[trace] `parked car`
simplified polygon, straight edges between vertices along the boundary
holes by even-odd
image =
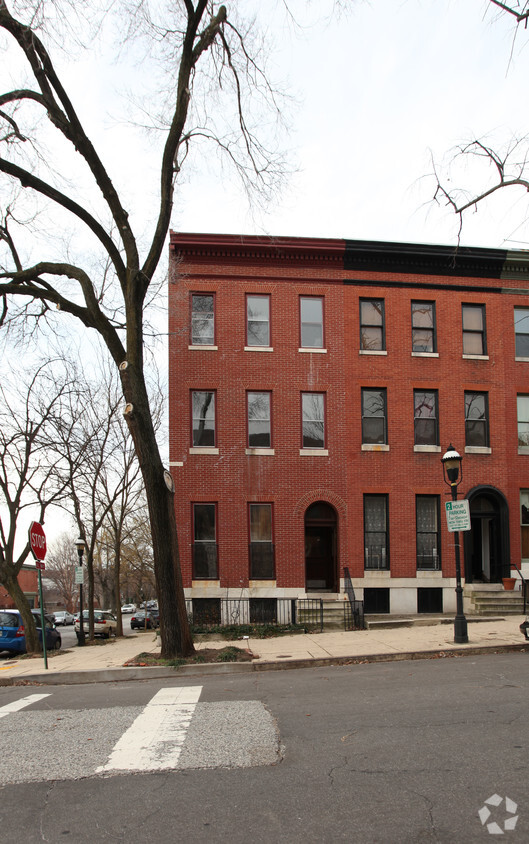
[[[65,626],[74,624],[74,615],[66,611],[56,611],[53,615],[56,626],[62,625]]]
[[[159,615],[157,611],[143,611],[136,612],[131,618],[131,629],[153,629],[159,626]]]
[[[136,605],[132,603],[128,604],[126,604],[121,607],[121,611],[123,614],[134,613],[136,610]]]
[[[116,633],[117,625],[117,620],[113,614],[107,610],[94,610],[94,635],[99,635],[105,638],[109,639],[111,635]],[[89,614],[88,610],[83,610],[83,628],[85,635],[89,632]],[[80,625],[80,618],[78,615],[75,620],[75,631],[79,641]]]
[[[17,609],[1,609],[0,614],[0,651],[7,651],[13,654],[26,652],[25,632],[22,617]],[[46,614],[44,618],[46,637],[46,646],[48,650],[60,650],[62,643],[60,634],[55,625],[53,616]],[[40,640],[42,643],[41,613],[40,609],[31,609],[35,619]]]

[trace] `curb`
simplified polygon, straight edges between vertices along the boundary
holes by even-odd
[[[475,646],[432,650],[314,658],[305,658],[289,660],[284,662],[274,661],[230,663],[205,663],[177,667],[142,667],[138,666],[101,669],[42,673],[15,677],[0,677],[0,686],[43,685],[69,685],[140,680],[152,680],[182,676],[195,676],[215,674],[244,673],[317,667],[348,665],[427,659],[437,659],[491,654],[498,654],[518,652],[522,653],[529,652],[529,644],[513,644],[511,645],[497,645]]]

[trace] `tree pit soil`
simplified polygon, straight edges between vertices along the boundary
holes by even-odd
[[[160,652],[147,653],[145,652],[141,653],[124,663],[124,667],[141,666],[145,667],[160,666],[168,666],[179,667],[185,665],[205,664],[210,663],[243,662],[249,662],[259,657],[247,649],[243,649],[232,646],[228,646],[220,649],[216,648],[204,648],[197,651],[187,658],[162,658]]]

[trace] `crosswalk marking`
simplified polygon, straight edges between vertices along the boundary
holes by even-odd
[[[46,697],[50,696],[50,694],[43,693],[45,694],[37,694],[31,695],[13,702],[2,707],[0,707],[0,719],[11,713],[22,709]]]
[[[121,737],[116,744],[106,764],[97,769],[97,773],[122,770],[133,771],[163,770],[176,767],[187,731],[202,690],[202,685],[177,688],[163,688],[154,696],[131,726]]]

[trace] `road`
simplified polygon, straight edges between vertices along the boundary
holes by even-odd
[[[394,843],[427,842],[488,842],[499,828],[502,840],[513,844],[529,840],[528,760],[526,739],[529,710],[527,659],[526,653],[242,674],[230,674],[84,686],[0,688],[0,778],[4,784],[0,804],[0,829],[12,831],[23,842],[168,842],[282,842],[306,844],[341,841]]]

